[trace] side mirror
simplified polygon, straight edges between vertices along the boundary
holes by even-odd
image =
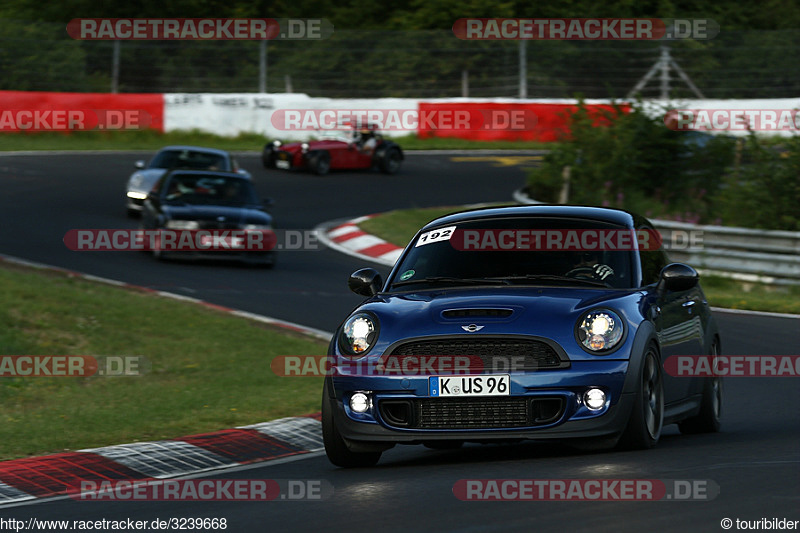
[[[696,286],[699,280],[699,275],[697,271],[688,265],[680,263],[673,263],[664,267],[660,274],[660,279],[658,285],[659,290],[678,291],[682,291],[690,289]]]
[[[134,165],[136,169],[144,169],[146,165],[145,161],[143,160],[137,160]]]
[[[371,297],[378,293],[384,283],[381,276],[374,268],[364,268],[351,274],[348,280],[348,286],[351,291],[362,296]]]

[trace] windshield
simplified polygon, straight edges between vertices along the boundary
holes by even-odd
[[[202,170],[215,170],[226,171],[231,170],[228,166],[226,158],[219,154],[189,150],[165,150],[158,153],[150,163],[149,168],[183,169]]]
[[[257,195],[250,181],[239,177],[212,176],[185,174],[178,174],[171,177],[165,187],[165,199],[170,202],[192,204],[208,204],[232,206],[255,205],[259,203]]]
[[[564,285],[627,288],[633,287],[632,270],[635,243],[631,244],[631,232],[622,227],[595,221],[570,218],[541,217],[509,218],[465,222],[424,232],[416,237],[409,252],[401,262],[389,290],[403,290],[447,286],[508,285]]]
[[[317,135],[320,140],[332,140],[339,141],[347,143],[352,142],[354,138],[353,130],[348,129],[346,130],[324,130],[320,131]]]

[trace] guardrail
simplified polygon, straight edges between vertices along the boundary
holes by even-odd
[[[672,260],[687,263],[702,272],[743,280],[779,285],[800,285],[800,232],[780,231],[709,225],[700,225],[664,220],[651,220],[662,235],[665,243],[671,243],[669,254]],[[514,192],[514,198],[518,203],[531,204],[543,203],[530,198],[521,190]],[[702,237],[694,246],[674,246],[686,242],[692,235]]]

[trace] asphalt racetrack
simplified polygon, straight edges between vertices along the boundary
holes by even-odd
[[[338,470],[320,453],[209,474],[206,478],[324,480],[334,487],[333,497],[320,501],[224,502],[81,502],[63,498],[0,509],[0,518],[78,520],[146,520],[191,517],[226,518],[228,531],[596,531],[723,531],[722,519],[743,520],[800,519],[800,389],[797,378],[727,378],[722,433],[682,437],[675,426],[666,427],[659,445],[651,451],[590,453],[578,452],[558,444],[468,445],[457,451],[434,451],[418,446],[397,447],[385,453],[375,469]],[[151,155],[118,153],[110,154],[16,155],[0,156],[1,209],[0,253],[204,300],[331,331],[361,299],[347,290],[347,274],[370,263],[329,250],[282,252],[274,270],[227,264],[160,262],[140,252],[73,252],[61,241],[69,229],[137,228],[138,222],[125,217],[124,186],[134,161]],[[395,177],[372,172],[336,173],[326,176],[263,170],[256,154],[240,155],[240,164],[252,172],[260,195],[276,199],[272,211],[279,229],[309,230],[323,222],[401,208],[511,201],[511,192],[524,183],[523,160],[479,154],[410,154]],[[703,480],[719,488],[719,495],[707,500],[639,502],[635,501],[480,502],[460,501],[452,491],[458,480],[509,478]],[[800,319],[722,313],[715,313],[721,330],[723,354],[734,355],[798,355]]]

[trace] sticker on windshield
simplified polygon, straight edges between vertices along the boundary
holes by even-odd
[[[457,226],[451,226],[427,232],[421,235],[416,242],[415,247],[440,241],[450,240]]]
[[[415,270],[411,269],[401,273],[403,274],[399,277],[400,281],[404,281],[409,279],[414,276],[415,272]]]

